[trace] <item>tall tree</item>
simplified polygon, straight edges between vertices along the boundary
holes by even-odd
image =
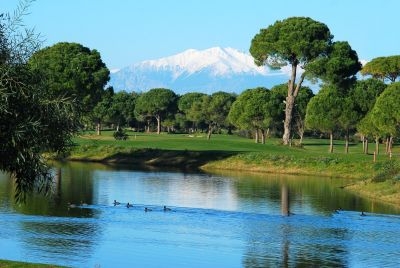
[[[210,139],[212,133],[215,128],[224,126],[228,127],[229,121],[228,123],[227,117],[230,110],[232,103],[236,100],[236,95],[220,91],[215,93],[214,93],[208,98],[203,99],[202,106],[202,110],[205,112],[204,117],[205,121],[208,125],[208,132],[207,139]]]
[[[360,120],[361,118],[361,114],[355,109],[355,105],[351,98],[348,96],[342,96],[343,99],[342,99],[340,107],[341,107],[339,116],[337,119],[338,125],[345,133],[345,153],[348,153],[349,149],[349,143],[350,131],[354,130],[355,129],[357,124]]]
[[[99,52],[94,49],[92,50],[77,43],[72,43],[62,42],[40,50],[33,54],[29,61],[30,68],[34,71],[41,74],[48,82],[49,93],[54,96],[63,96],[75,98],[77,107],[81,109],[84,114],[88,114],[101,99],[105,86],[109,79],[109,71],[105,64],[102,60]]]
[[[314,129],[322,131],[320,132],[328,133],[330,137],[330,143],[329,152],[333,153],[333,132],[338,125],[338,119],[341,113],[341,107],[342,99],[336,87],[330,86],[325,86],[312,98],[308,104],[307,108],[305,121],[306,125],[309,129]]]
[[[13,16],[7,15],[0,16],[0,144],[0,170],[10,173],[15,178],[17,200],[24,199],[26,194],[34,190],[47,191],[51,185],[52,176],[43,157],[43,152],[53,152],[57,153],[64,152],[70,144],[73,134],[79,130],[79,114],[72,103],[71,99],[58,97],[49,97],[47,90],[47,83],[36,72],[31,70],[27,64],[27,60],[38,48],[40,43],[32,30],[22,31],[20,23],[29,6],[29,0],[20,4]]]
[[[379,141],[382,136],[386,133],[384,133],[377,127],[372,116],[372,112],[369,112],[358,122],[357,127],[358,132],[362,134],[364,136],[363,143],[363,150],[365,154],[368,154],[368,141],[369,137],[373,137],[375,141],[375,153],[379,155]]]
[[[389,135],[390,141],[387,143],[388,147],[388,151],[390,151],[393,138],[399,134],[400,120],[400,101],[399,103],[400,95],[400,82],[395,82],[388,86],[382,94],[378,97],[374,106],[371,112],[372,114],[372,119],[380,131]]]
[[[305,122],[306,112],[309,101],[311,100],[314,95],[313,91],[308,87],[306,87],[302,86],[299,91],[297,98],[297,104],[295,105],[294,112],[294,129],[297,133],[299,137],[299,141],[298,144],[301,145],[303,141],[304,134],[306,129]]]
[[[178,108],[181,113],[183,113],[185,120],[189,120],[191,124],[190,128],[194,130],[196,129],[200,119],[201,119],[200,110],[196,108],[202,106],[198,104],[206,94],[202,93],[194,92],[189,92],[179,97],[178,104]]]
[[[116,126],[116,130],[119,131],[120,126],[124,126],[128,124],[132,120],[134,119],[134,114],[135,102],[137,95],[134,93],[129,93],[122,91],[117,93],[112,96],[112,101],[108,111],[108,118],[110,122]]]
[[[267,104],[271,104],[270,99],[270,91],[265,88],[257,88],[253,89],[248,89],[241,93],[233,103],[228,115],[228,119],[232,124],[240,129],[247,130],[253,130],[255,133],[255,142],[258,143],[258,133],[261,129],[262,137],[262,143],[265,143],[265,134],[266,130],[270,127],[272,120],[271,114],[272,110]]]
[[[291,66],[291,75],[289,80],[286,101],[283,141],[286,145],[290,143],[291,133],[293,121],[293,114],[296,98],[305,76],[304,71],[300,76],[299,80],[296,82],[298,67],[305,69],[309,63],[319,58],[327,55],[333,37],[330,32],[329,28],[324,24],[307,17],[292,17],[281,21],[278,21],[271,25],[267,28],[261,29],[259,33],[255,35],[251,42],[250,52],[254,58],[257,65],[268,65],[274,68],[279,68],[288,64]]]
[[[361,71],[362,75],[370,75],[374,78],[380,79],[383,81],[386,79],[393,83],[400,75],[400,55],[393,56],[383,57],[378,57],[373,59],[369,62],[364,65]]]
[[[108,116],[109,110],[112,104],[113,94],[114,96],[114,91],[112,87],[109,87],[102,96],[102,100],[96,104],[92,111],[91,116],[94,122],[96,122],[96,129],[97,135],[101,135],[102,124],[108,119]]]
[[[157,122],[157,134],[160,134],[161,130],[161,122],[163,118],[165,118],[168,113],[175,113],[177,109],[177,96],[172,90],[163,88],[156,88],[148,91],[140,95],[136,100],[135,113],[143,116],[150,117],[154,117]]]

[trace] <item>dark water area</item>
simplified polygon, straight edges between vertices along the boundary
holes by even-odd
[[[53,192],[49,197],[31,196],[24,205],[14,203],[14,184],[6,174],[0,174],[0,259],[47,263],[76,267],[397,267],[400,261],[400,211],[392,207],[355,196],[340,187],[350,181],[328,178],[232,173],[209,174],[136,170],[125,167],[114,167],[84,163],[56,164],[54,169],[55,179]],[[122,204],[113,205],[114,199]],[[127,209],[127,202],[133,205]],[[363,210],[367,216],[360,215]]]

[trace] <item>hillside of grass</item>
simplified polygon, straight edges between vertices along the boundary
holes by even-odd
[[[303,174],[327,177],[337,177],[357,179],[357,183],[351,182],[345,187],[357,193],[389,203],[400,205],[400,178],[399,149],[395,146],[393,151],[392,158],[384,154],[384,144],[374,163],[372,152],[374,146],[370,144],[370,154],[363,154],[361,142],[353,142],[350,146],[349,153],[344,153],[344,141],[335,141],[334,153],[328,153],[329,141],[324,139],[305,139],[302,147],[288,147],[280,144],[280,139],[268,139],[265,144],[256,144],[253,140],[233,135],[214,135],[208,141],[205,134],[152,134],[128,132],[129,140],[119,141],[115,140],[111,131],[103,131],[101,137],[89,132],[86,132],[74,139],[75,145],[67,159],[77,161],[94,161],[108,163],[127,163],[142,166],[152,166],[195,170],[198,169],[211,171],[224,169],[257,172],[263,172],[287,174]]]

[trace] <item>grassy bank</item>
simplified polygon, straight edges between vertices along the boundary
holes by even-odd
[[[4,260],[0,260],[0,268],[20,268],[24,267],[31,268],[50,268],[55,267],[53,268],[63,267],[61,266],[51,265],[45,264],[41,264],[31,263],[12,261]]]
[[[108,163],[126,163],[145,166],[170,167],[185,169],[199,169],[208,170],[223,169],[290,174],[301,174],[358,179],[359,183],[348,185],[348,189],[363,195],[400,206],[400,183],[397,183],[397,172],[400,172],[399,163],[399,152],[396,146],[393,152],[393,158],[389,162],[389,157],[383,153],[377,157],[377,161],[373,163],[373,154],[363,154],[361,144],[357,143],[351,144],[349,153],[344,153],[344,143],[336,140],[334,153],[328,153],[328,141],[323,139],[306,139],[302,147],[289,147],[280,145],[280,139],[270,139],[264,144],[257,144],[252,140],[230,135],[213,135],[209,141],[203,134],[192,135],[182,134],[159,134],[129,133],[129,139],[125,141],[116,141],[112,136],[112,132],[104,132],[100,137],[92,133],[86,133],[75,139],[77,145],[67,159],[71,160],[107,162]]]

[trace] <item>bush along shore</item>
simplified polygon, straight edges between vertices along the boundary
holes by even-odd
[[[400,162],[398,150],[395,146],[391,157],[383,153],[375,157],[372,153],[366,154],[362,152],[362,145],[356,142],[351,145],[350,153],[345,153],[343,144],[339,141],[335,143],[335,149],[333,153],[328,152],[328,141],[321,139],[306,139],[301,147],[289,147],[281,145],[278,139],[270,139],[264,144],[256,144],[252,140],[238,137],[233,135],[213,135],[211,141],[200,135],[196,136],[181,134],[131,134],[128,140],[120,141],[115,141],[110,133],[106,133],[101,136],[91,135],[83,135],[75,139],[76,146],[63,160],[99,162],[109,164],[128,164],[143,167],[151,167],[199,171],[232,170],[247,172],[255,172],[308,175],[327,177],[349,178],[349,183],[341,187],[363,196],[400,207]]]

